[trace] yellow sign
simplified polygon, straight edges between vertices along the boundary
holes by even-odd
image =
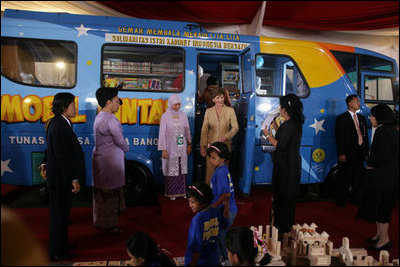
[[[54,115],[51,109],[54,96],[49,96],[41,97],[34,95],[28,95],[23,98],[19,95],[12,95],[6,94],[1,96],[1,122],[16,123],[27,121],[32,122],[42,121],[40,122],[45,122]],[[122,98],[123,104],[115,115],[120,120],[121,124],[136,124],[139,119],[139,124],[155,125],[159,124],[162,115],[168,107],[167,102],[169,100],[157,99],[138,99]],[[87,120],[87,114],[79,114],[79,110],[78,105],[79,101],[79,97],[75,97],[75,103],[78,113],[77,117],[70,119],[74,123],[85,123]]]
[[[314,151],[312,155],[313,160],[318,163],[323,161],[325,159],[326,155],[324,150],[319,148],[315,150]]]

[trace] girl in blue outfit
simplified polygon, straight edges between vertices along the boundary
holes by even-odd
[[[225,247],[225,237],[228,229],[233,223],[236,217],[238,211],[235,199],[234,186],[230,174],[229,170],[227,165],[230,157],[230,153],[228,147],[225,143],[221,142],[215,142],[207,149],[207,155],[211,164],[215,167],[214,173],[211,179],[211,186],[214,197],[212,201],[211,207],[220,209],[227,208],[228,214],[224,214],[224,216],[228,217],[228,224],[226,229],[219,232],[218,239],[219,247],[222,258],[221,261],[226,261],[228,258],[227,253]]]
[[[218,243],[217,238],[220,230],[227,228],[227,218],[224,217],[220,209],[210,207],[210,204],[213,199],[213,194],[209,185],[203,183],[190,186],[187,192],[187,198],[191,209],[196,214],[191,221],[188,234],[187,247],[184,264],[187,265],[214,266],[219,265],[219,259],[220,255],[218,251]],[[227,209],[224,213],[228,213]]]

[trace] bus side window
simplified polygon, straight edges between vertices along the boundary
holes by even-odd
[[[270,55],[257,55],[256,58],[256,92],[258,95],[269,96],[279,96],[291,93],[298,95],[300,97],[306,97],[309,93],[309,89],[298,68],[290,58],[286,56]]]
[[[393,88],[391,78],[366,76],[365,79],[365,100],[375,100],[388,101],[392,101],[394,100],[393,93]]]
[[[76,82],[76,44],[69,41],[37,39],[28,39],[20,38],[2,37],[1,50],[1,67],[2,75],[15,82],[29,85],[33,85],[53,87],[70,88],[74,87]]]
[[[134,45],[107,44],[102,47],[102,82],[105,87],[118,87],[120,90],[170,92],[179,92],[183,90],[185,82],[184,49],[176,47],[140,46]]]

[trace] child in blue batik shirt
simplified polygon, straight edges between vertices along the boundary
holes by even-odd
[[[230,153],[227,145],[222,142],[215,142],[207,149],[207,155],[211,164],[216,168],[211,179],[211,186],[214,197],[212,201],[211,207],[222,209],[226,208],[229,214],[224,214],[228,219],[228,224],[226,229],[220,231],[218,238],[220,253],[222,257],[221,262],[226,261],[228,258],[225,246],[225,237],[228,229],[233,223],[236,217],[238,211],[235,199],[234,187],[227,164],[230,157]]]
[[[221,229],[225,229],[227,225],[227,218],[224,217],[220,209],[216,208],[211,208],[210,206],[213,196],[211,189],[207,184],[197,184],[188,188],[187,195],[189,205],[193,212],[196,213],[191,222],[188,234],[187,246],[187,250],[185,254],[185,265],[215,266],[219,264],[220,253],[219,253],[217,237]],[[224,213],[228,213],[227,209]]]

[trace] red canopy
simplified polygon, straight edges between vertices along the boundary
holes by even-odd
[[[264,14],[263,25],[313,30],[350,31],[383,29],[399,27],[399,1],[266,1],[265,16]],[[96,1],[117,11],[136,18],[184,21],[203,23],[246,24],[250,24],[262,5],[262,1]]]

